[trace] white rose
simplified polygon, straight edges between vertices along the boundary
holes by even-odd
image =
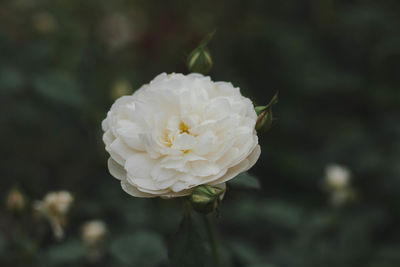
[[[257,118],[252,102],[241,94],[239,89],[226,82],[213,82],[209,77],[198,74],[168,74],[162,73],[148,84],[143,86],[132,95],[122,97],[116,100],[101,125],[104,131],[103,140],[110,155],[108,166],[111,175],[120,180],[123,189],[132,196],[141,197],[176,197],[190,194],[193,188],[203,184],[224,186],[224,183],[253,166],[259,157],[260,149],[256,132],[254,128]]]

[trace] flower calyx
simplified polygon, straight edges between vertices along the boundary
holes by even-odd
[[[191,205],[193,209],[200,213],[207,214],[212,212],[217,209],[224,193],[225,189],[208,185],[200,185],[195,188],[190,198]]]

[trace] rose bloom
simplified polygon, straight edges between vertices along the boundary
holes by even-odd
[[[198,74],[163,74],[159,75],[148,84],[144,85],[132,95],[120,97],[113,105],[101,125],[104,131],[103,140],[110,155],[108,166],[111,175],[120,180],[123,189],[132,196],[141,197],[154,197],[159,196],[164,198],[184,196],[190,194],[194,187],[204,184],[223,187],[225,182],[253,166],[259,157],[260,149],[256,132],[254,128],[257,118],[252,102],[241,94],[239,89],[227,82],[213,82],[209,77]]]

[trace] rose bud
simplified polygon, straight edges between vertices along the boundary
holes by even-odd
[[[273,118],[272,111],[271,109],[267,109],[258,116],[255,128],[258,132],[264,132],[269,130],[272,126],[274,120]]]
[[[187,63],[187,66],[190,72],[200,73],[203,74],[207,74],[211,71],[213,64],[211,56],[209,51],[206,47],[202,47],[196,49],[189,55]]]
[[[200,43],[197,48],[192,51],[189,55],[187,59],[187,65],[189,72],[199,73],[204,75],[209,73],[212,69],[213,63],[210,53],[207,47],[207,45],[211,40],[214,34],[215,34],[215,30],[213,32],[207,35]]]
[[[222,197],[226,189],[207,185],[202,185],[195,188],[190,198],[192,206],[196,211],[202,213],[207,214],[213,211],[217,208]]]
[[[264,106],[259,106],[255,107],[255,110],[258,116],[256,123],[255,128],[258,132],[264,132],[270,129],[273,123],[274,119],[272,111],[272,106],[276,104],[278,101],[278,93],[276,93],[271,100],[268,105]]]
[[[19,212],[23,211],[26,205],[26,202],[24,197],[20,191],[18,189],[14,188],[8,193],[6,204],[7,209],[12,212]]]

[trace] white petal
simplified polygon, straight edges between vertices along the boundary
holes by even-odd
[[[198,137],[196,146],[193,148],[193,152],[197,154],[198,155],[204,155],[208,153],[213,149],[216,144],[217,138],[213,132],[212,131],[208,131]]]
[[[107,145],[105,146],[109,146],[116,138],[112,133],[113,132],[109,130],[107,131],[103,134],[103,142]]]
[[[172,169],[165,168],[160,164],[156,164],[151,173],[151,176],[157,181],[163,181],[171,178],[178,175],[179,173],[176,171]]]
[[[214,175],[220,172],[221,171],[220,167],[216,164],[211,162],[205,161],[195,161],[190,165],[192,165],[191,172],[193,175],[202,177],[207,176]]]
[[[175,138],[175,139],[172,146],[173,149],[186,150],[193,148],[196,142],[196,138],[194,136],[183,133]]]
[[[155,195],[143,192],[138,190],[137,188],[125,181],[121,181],[121,186],[124,191],[132,196],[137,197],[149,198],[153,197],[157,197],[157,195]]]
[[[114,160],[110,157],[108,160],[108,168],[111,175],[116,178],[120,180],[126,180],[126,172],[124,168]]]
[[[252,167],[256,162],[260,156],[261,150],[259,145],[257,145],[255,149],[253,151],[249,156],[249,157],[245,159],[234,167],[229,168],[225,175],[211,183],[210,182],[211,185],[225,182],[233,178],[239,174],[246,171]]]
[[[259,158],[261,154],[261,149],[259,145],[257,145],[250,155],[248,157],[249,165],[248,169],[249,169],[254,166],[254,165],[257,161]]]
[[[130,176],[141,179],[151,179],[151,175],[150,175],[153,168],[157,161],[150,158],[148,154],[144,153],[134,153],[127,159],[124,167],[127,171]]]
[[[141,151],[144,151],[145,149],[143,142],[140,140],[139,135],[143,130],[137,125],[133,123],[126,120],[122,120],[119,124],[119,126],[117,130],[116,131],[119,136],[130,148]]]
[[[115,153],[123,159],[126,160],[133,155],[134,155],[135,152],[128,147],[123,141],[118,138],[111,143],[109,147],[111,152]]]

